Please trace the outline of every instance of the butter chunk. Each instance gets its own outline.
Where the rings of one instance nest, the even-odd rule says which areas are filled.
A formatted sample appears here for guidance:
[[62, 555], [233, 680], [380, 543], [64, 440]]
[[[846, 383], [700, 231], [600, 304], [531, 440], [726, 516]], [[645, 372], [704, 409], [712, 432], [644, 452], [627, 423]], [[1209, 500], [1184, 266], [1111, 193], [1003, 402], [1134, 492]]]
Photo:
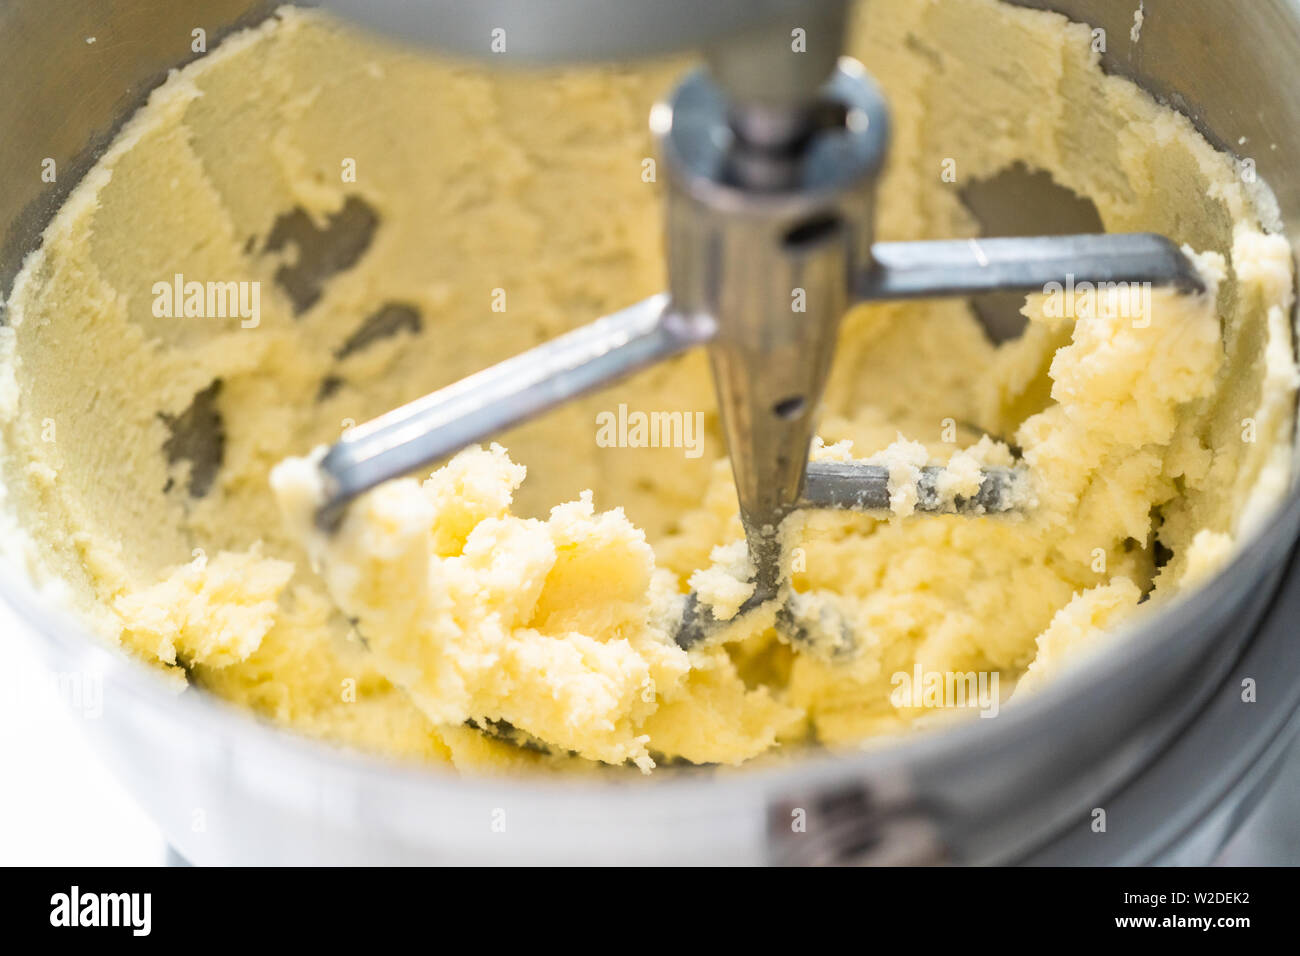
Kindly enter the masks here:
[[[306, 542], [334, 601], [352, 618], [378, 665], [437, 725], [502, 722], [552, 748], [611, 764], [632, 763], [646, 771], [655, 766], [641, 725], [658, 705], [658, 695], [681, 683], [689, 667], [688, 657], [651, 618], [654, 556], [642, 533], [619, 510], [597, 513], [590, 494], [555, 508], [545, 522], [508, 514], [509, 496], [524, 474], [496, 447], [488, 451], [469, 449], [422, 484], [411, 478], [391, 482], [353, 502], [335, 536], [324, 535], [312, 522], [320, 488], [312, 461], [292, 458], [273, 471], [272, 484], [292, 525]], [[452, 542], [464, 540], [457, 553], [448, 553]]]
[[153, 586], [120, 595], [112, 604], [122, 621], [124, 643], [167, 664], [200, 664], [220, 668], [248, 658], [275, 622], [279, 596], [295, 572], [292, 563], [263, 557], [257, 548], [245, 553], [220, 552], [210, 561], [203, 555], [177, 568]]

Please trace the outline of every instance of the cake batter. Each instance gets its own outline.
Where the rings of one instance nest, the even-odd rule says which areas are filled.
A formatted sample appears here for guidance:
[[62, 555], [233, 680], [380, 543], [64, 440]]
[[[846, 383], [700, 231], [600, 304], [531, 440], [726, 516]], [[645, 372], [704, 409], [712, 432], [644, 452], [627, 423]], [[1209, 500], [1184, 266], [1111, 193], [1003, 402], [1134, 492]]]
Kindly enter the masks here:
[[[1271, 198], [1179, 115], [1100, 67], [1090, 31], [1059, 16], [980, 0], [875, 0], [859, 13], [848, 45], [880, 82], [892, 107], [894, 138], [877, 205], [882, 240], [978, 235], [958, 189], [1021, 162], [1093, 201], [1108, 231], [1160, 231], [1192, 251], [1211, 291], [1187, 298], [1156, 290], [1146, 303], [1031, 296], [1024, 335], [994, 346], [965, 302], [939, 301], [861, 306], [845, 319], [815, 455], [876, 458], [892, 467], [895, 518], [800, 512], [782, 531], [795, 590], [833, 600], [852, 623], [853, 641], [789, 645], [755, 614], [687, 653], [670, 640], [688, 587], [726, 618], [748, 597], [744, 545], [703, 354], [691, 354], [460, 455], [430, 477], [393, 482], [356, 501], [333, 539], [312, 529], [313, 473], [301, 457], [350, 426], [663, 288], [658, 187], [645, 176], [648, 107], [680, 76], [684, 63], [529, 74], [491, 72], [394, 49], [317, 13], [289, 9], [173, 75], [126, 127], [56, 217], [15, 284], [0, 341], [0, 396], [10, 551], [107, 639], [172, 675], [302, 732], [392, 756], [477, 768], [738, 763], [812, 743], [843, 747], [950, 715], [893, 694], [897, 674], [995, 672], [1013, 703], [1223, 566], [1286, 488], [1296, 372], [1290, 337], [1291, 252], [1273, 226]], [[983, 464], [1009, 464], [1015, 446], [1031, 470], [1036, 505], [1022, 518], [909, 517], [908, 478], [923, 463], [949, 463], [955, 491]], [[704, 417], [703, 454], [597, 442], [600, 421], [620, 408]], [[208, 308], [210, 284], [257, 283], [258, 319]], [[154, 287], [201, 283], [193, 309], [156, 310]]]

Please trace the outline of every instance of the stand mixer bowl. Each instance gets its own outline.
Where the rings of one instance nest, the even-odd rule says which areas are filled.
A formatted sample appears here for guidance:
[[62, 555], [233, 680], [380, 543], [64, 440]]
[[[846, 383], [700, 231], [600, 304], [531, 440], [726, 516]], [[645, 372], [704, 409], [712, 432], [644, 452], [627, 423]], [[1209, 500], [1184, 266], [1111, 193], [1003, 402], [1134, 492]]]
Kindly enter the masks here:
[[[103, 676], [103, 716], [86, 724], [100, 751], [181, 855], [196, 863], [620, 862], [1205, 862], [1252, 803], [1289, 736], [1300, 695], [1300, 650], [1285, 627], [1300, 609], [1300, 573], [1293, 566], [1300, 497], [1294, 490], [1272, 522], [1212, 582], [1148, 622], [1143, 631], [993, 721], [975, 721], [855, 753], [817, 756], [745, 771], [667, 773], [648, 781], [465, 778], [349, 753], [275, 729], [201, 691], [177, 695], [143, 668], [94, 642], [77, 623], [40, 603], [20, 575], [0, 577], [0, 594], [15, 607], [57, 672]], [[265, 18], [275, 6], [261, 0], [146, 0], [109, 8], [87, 0], [11, 0], [0, 13], [0, 65], [10, 95], [0, 102], [0, 286], [6, 296], [25, 253], [115, 131], [170, 69], [191, 59], [192, 29], [204, 27], [210, 50], [221, 35]], [[1184, 111], [1216, 146], [1251, 143], [1260, 177], [1275, 190], [1287, 234], [1300, 237], [1300, 174], [1289, 160], [1300, 151], [1294, 92], [1300, 85], [1300, 1], [1291, 0], [1230, 5], [1211, 0], [1147, 0], [1140, 44], [1127, 44], [1133, 9], [1094, 0], [1027, 2], [1103, 28], [1115, 40], [1102, 62]], [[1103, 799], [1113, 811], [1105, 840], [1089, 832], [1089, 813]], [[1260, 700], [1252, 708], [1234, 707], [1243, 677], [1260, 680]], [[47, 156], [57, 162], [58, 183], [43, 183], [38, 172]], [[807, 813], [810, 831], [793, 837], [789, 821], [799, 809]], [[1217, 56], [1205, 56], [1205, 36], [1213, 36]]]

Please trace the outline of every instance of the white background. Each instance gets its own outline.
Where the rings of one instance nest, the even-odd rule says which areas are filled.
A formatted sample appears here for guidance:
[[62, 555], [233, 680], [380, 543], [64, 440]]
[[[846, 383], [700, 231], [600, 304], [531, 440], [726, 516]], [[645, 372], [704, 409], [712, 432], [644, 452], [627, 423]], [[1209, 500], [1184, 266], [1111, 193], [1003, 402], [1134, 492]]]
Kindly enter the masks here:
[[158, 865], [164, 862], [165, 842], [145, 814], [116, 782], [80, 732], [80, 719], [58, 694], [48, 670], [9, 608], [0, 602], [0, 865]]

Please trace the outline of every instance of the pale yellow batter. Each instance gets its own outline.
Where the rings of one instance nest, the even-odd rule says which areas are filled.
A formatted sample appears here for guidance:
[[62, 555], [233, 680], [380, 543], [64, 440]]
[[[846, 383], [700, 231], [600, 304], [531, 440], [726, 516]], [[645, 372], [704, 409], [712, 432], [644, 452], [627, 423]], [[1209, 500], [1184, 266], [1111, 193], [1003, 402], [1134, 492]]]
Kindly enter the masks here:
[[[333, 540], [312, 531], [313, 473], [301, 457], [347, 427], [662, 288], [658, 186], [644, 177], [649, 105], [679, 77], [683, 64], [528, 75], [449, 65], [390, 48], [315, 14], [289, 10], [173, 76], [129, 124], [56, 218], [16, 283], [0, 338], [0, 390], [9, 553], [111, 642], [281, 724], [357, 747], [464, 767], [741, 762], [800, 743], [849, 744], [952, 713], [896, 696], [898, 674], [996, 672], [1004, 698], [1038, 687], [1135, 620], [1216, 572], [1276, 502], [1286, 485], [1296, 377], [1289, 324], [1292, 282], [1290, 246], [1267, 230], [1271, 198], [1173, 112], [1098, 67], [1091, 32], [1058, 16], [977, 0], [872, 0], [849, 43], [887, 92], [895, 131], [876, 224], [882, 239], [977, 235], [959, 188], [1020, 161], [1094, 201], [1107, 230], [1162, 232], [1193, 251], [1212, 291], [1202, 298], [1155, 292], [1144, 306], [1031, 298], [1025, 335], [996, 348], [961, 301], [863, 306], [847, 316], [821, 421], [822, 456], [877, 458], [892, 467], [895, 519], [805, 512], [787, 524], [784, 538], [795, 591], [832, 601], [852, 623], [853, 645], [819, 638], [792, 648], [756, 613], [686, 653], [669, 636], [691, 585], [725, 618], [747, 597], [745, 555], [704, 357], [694, 353], [459, 456], [426, 481], [396, 481], [357, 501]], [[907, 516], [909, 478], [921, 464], [949, 461], [953, 494], [969, 486], [980, 465], [1011, 462], [1007, 441], [1023, 451], [1036, 503], [1023, 519]], [[672, 447], [613, 448], [597, 442], [598, 416], [619, 408], [704, 415], [704, 455]], [[180, 275], [196, 282], [260, 282], [257, 321], [159, 308], [158, 289]], [[322, 243], [328, 277], [302, 267]]]

